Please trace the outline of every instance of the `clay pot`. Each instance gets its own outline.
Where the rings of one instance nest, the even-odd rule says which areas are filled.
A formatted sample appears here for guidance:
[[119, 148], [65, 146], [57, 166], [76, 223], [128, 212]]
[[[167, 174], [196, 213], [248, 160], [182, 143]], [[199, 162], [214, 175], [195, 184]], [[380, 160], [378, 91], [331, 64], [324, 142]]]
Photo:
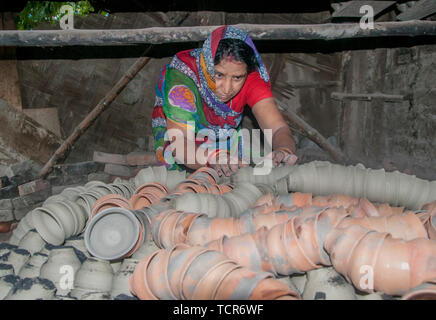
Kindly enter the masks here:
[[105, 260], [117, 260], [131, 254], [133, 249], [138, 245], [138, 241], [141, 241], [141, 222], [134, 213], [124, 208], [109, 208], [100, 212], [91, 219], [85, 230], [84, 239], [87, 250], [95, 257]]
[[188, 176], [188, 179], [197, 179], [202, 180], [211, 184], [218, 184], [219, 180], [219, 177], [217, 172], [215, 169], [207, 167], [201, 167], [194, 172]]
[[[422, 238], [418, 238], [410, 241], [392, 238], [389, 234], [370, 231], [358, 225], [353, 225], [344, 229], [334, 229], [328, 235], [326, 241], [326, 249], [329, 253], [334, 267], [360, 290], [364, 292], [380, 291], [392, 295], [402, 295], [413, 288], [436, 277], [436, 270], [430, 262], [432, 256], [436, 255], [436, 246], [434, 241]], [[361, 268], [364, 264], [372, 268], [374, 277], [373, 288], [368, 287], [362, 288], [361, 283], [362, 276]], [[353, 238], [353, 234], [359, 235]]]
[[330, 231], [325, 239], [324, 246], [329, 255], [333, 265], [338, 272], [346, 277], [349, 282], [351, 281], [348, 276], [349, 262], [351, 256], [353, 252], [352, 251], [356, 244], [364, 238], [371, 231], [367, 229], [357, 225], [352, 225], [348, 227], [343, 229], [339, 228], [335, 228]]
[[52, 300], [55, 294], [56, 288], [50, 280], [42, 278], [25, 278], [20, 280], [16, 283], [14, 287], [4, 299], [5, 300]]
[[7, 297], [9, 293], [13, 290], [15, 286], [20, 280], [21, 279], [17, 276], [12, 274], [10, 275], [5, 275], [4, 277], [0, 277], [0, 299], [3, 300]]
[[31, 217], [31, 212], [29, 212], [21, 219], [17, 226], [12, 232], [11, 238], [14, 238], [9, 240], [9, 243], [16, 245], [18, 245], [19, 241], [23, 238], [25, 234], [32, 229], [35, 228], [33, 221]]
[[129, 279], [133, 273], [139, 261], [135, 259], [128, 258], [123, 260], [121, 264], [120, 268], [114, 275], [112, 281], [112, 286], [110, 294], [114, 298], [119, 295], [122, 294], [129, 296], [132, 296], [129, 286]]
[[79, 300], [85, 293], [94, 292], [104, 292], [108, 294], [110, 293], [112, 286], [113, 272], [109, 262], [108, 261], [92, 258], [90, 258], [83, 262], [83, 263], [76, 273], [74, 280], [74, 288], [71, 292], [71, 296], [75, 297]]
[[168, 172], [165, 166], [154, 166], [150, 167], [152, 168], [154, 175], [155, 180], [152, 182], [157, 182], [163, 184], [165, 183], [167, 176], [167, 172]]
[[134, 179], [134, 184], [135, 182], [136, 187], [138, 187], [146, 183], [152, 182], [156, 182], [157, 181], [155, 177], [154, 176], [154, 172], [152, 168], [150, 167], [146, 167], [148, 168], [141, 169], [136, 175]]
[[21, 278], [32, 278], [40, 276], [40, 270], [42, 266], [48, 259], [48, 255], [37, 252], [37, 253], [33, 254], [29, 260], [27, 262], [21, 269], [18, 275]]
[[412, 289], [400, 298], [402, 299], [400, 300], [436, 300], [436, 284], [432, 283], [424, 283]]
[[160, 250], [158, 255], [154, 256], [154, 257], [149, 263], [147, 267], [145, 279], [151, 291], [157, 297], [162, 300], [176, 300], [177, 298], [171, 288], [168, 278], [168, 273], [170, 252], [167, 250]]
[[171, 170], [167, 172], [167, 178], [166, 176], [165, 186], [169, 189], [167, 190], [171, 191], [180, 183], [184, 180], [186, 179], [186, 172], [185, 170], [181, 171], [175, 170]]
[[88, 251], [85, 244], [83, 236], [75, 236], [77, 237], [73, 237], [66, 240], [64, 246], [67, 246], [75, 248], [78, 251], [83, 254], [86, 258], [90, 258], [91, 256]]
[[3, 262], [12, 265], [14, 270], [14, 275], [18, 275], [21, 269], [26, 263], [29, 259], [31, 255], [28, 251], [20, 248], [12, 248], [10, 252], [6, 254], [1, 257]]
[[249, 268], [255, 271], [262, 271], [274, 272], [272, 269], [272, 265], [263, 261], [259, 253], [255, 237], [255, 234], [261, 233], [263, 233], [256, 238], [264, 238], [267, 232], [266, 228], [260, 229], [254, 234], [247, 233], [229, 238], [224, 236], [207, 244], [206, 248], [222, 252], [229, 258], [237, 262], [241, 265]]
[[20, 241], [19, 243], [19, 247], [26, 250], [30, 252], [31, 256], [32, 255], [37, 252], [38, 252], [45, 246], [46, 242], [41, 237], [38, 232], [34, 230], [30, 230]]
[[[53, 282], [56, 287], [56, 295], [67, 295], [73, 288], [73, 280], [75, 275], [77, 271], [80, 267], [81, 263], [72, 247], [59, 247], [51, 250], [47, 260], [41, 267], [40, 272], [40, 276], [44, 278], [48, 279]], [[71, 283], [61, 283], [61, 281], [66, 272], [70, 272], [70, 271], [74, 272], [71, 279], [72, 281]]]
[[308, 271], [307, 274], [307, 280], [302, 297], [305, 300], [356, 300], [355, 290], [353, 286], [346, 281], [340, 274], [335, 271], [333, 267], [326, 267], [320, 269]]
[[50, 202], [43, 208], [51, 213], [52, 215], [57, 217], [62, 229], [63, 229], [66, 239], [73, 235], [77, 227], [77, 220], [74, 215], [74, 214], [69, 211], [65, 206], [60, 203], [56, 202]]
[[130, 204], [129, 200], [125, 198], [125, 197], [118, 194], [108, 194], [104, 196], [99, 198], [95, 203], [92, 209], [91, 213], [91, 217], [96, 216], [94, 215], [101, 211], [108, 208], [119, 207], [125, 208], [131, 210], [133, 209]]
[[149, 195], [140, 193], [139, 194], [135, 194], [129, 199], [130, 207], [134, 210], [138, 210], [151, 205], [155, 200], [154, 198]]
[[[0, 263], [0, 279], [8, 275], [14, 275], [14, 269], [12, 265], [4, 263]], [[1, 287], [0, 290], [1, 292]], [[1, 296], [1, 293], [0, 295]], [[1, 300], [1, 297], [0, 298]]]
[[[239, 300], [246, 300], [250, 299], [254, 300], [267, 299], [274, 299], [275, 297], [270, 295], [276, 292], [276, 286], [283, 288], [284, 285], [279, 281], [272, 278], [271, 274], [264, 272], [254, 272], [247, 268], [243, 267], [241, 268], [237, 268], [228, 273], [222, 280], [216, 290], [216, 293], [214, 299], [221, 300], [226, 300], [231, 298]], [[262, 283], [262, 280], [268, 279], [275, 280], [272, 282]], [[285, 292], [279, 292], [279, 296], [285, 295]], [[243, 286], [245, 290], [240, 290], [241, 286]]]
[[159, 221], [159, 226], [157, 229], [157, 235], [153, 236], [154, 241], [159, 247], [164, 248], [169, 248], [177, 244], [185, 242], [187, 237], [187, 233], [190, 226], [195, 219], [199, 217], [204, 216], [204, 214], [188, 213], [183, 212], [179, 211], [164, 212], [165, 216], [161, 220], [156, 218], [155, 222]]
[[129, 288], [132, 294], [136, 296], [142, 300], [158, 300], [159, 298], [154, 295], [150, 289], [146, 280], [147, 274], [147, 270], [148, 266], [152, 260], [160, 251], [158, 250], [140, 260], [135, 269], [133, 273], [129, 279]]
[[161, 183], [156, 182], [150, 183], [152, 182], [141, 185], [134, 192], [134, 194], [143, 193], [147, 194], [148, 193], [152, 194], [153, 195], [158, 199], [162, 198], [164, 196], [169, 192], [167, 187]]
[[270, 193], [260, 196], [252, 206], [253, 207], [261, 206], [263, 205], [272, 206], [276, 206], [277, 204], [277, 199], [274, 195], [273, 193]]

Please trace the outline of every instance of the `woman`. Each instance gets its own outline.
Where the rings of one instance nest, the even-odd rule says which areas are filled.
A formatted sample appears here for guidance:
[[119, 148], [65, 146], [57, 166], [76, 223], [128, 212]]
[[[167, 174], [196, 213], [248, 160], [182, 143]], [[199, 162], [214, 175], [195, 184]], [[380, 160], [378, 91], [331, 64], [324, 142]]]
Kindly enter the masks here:
[[243, 140], [238, 137], [244, 106], [249, 105], [264, 134], [268, 128], [272, 134], [271, 140], [272, 152], [267, 155], [276, 167], [279, 163], [294, 164], [298, 158], [294, 155], [295, 143], [290, 130], [280, 113], [275, 102], [271, 91], [268, 73], [251, 39], [244, 31], [232, 26], [222, 26], [213, 31], [204, 43], [201, 49], [188, 50], [177, 53], [169, 64], [163, 68], [156, 88], [156, 101], [152, 117], [152, 123], [155, 140], [155, 150], [160, 164], [165, 164], [169, 170], [175, 169], [182, 170], [181, 164], [188, 168], [195, 170], [204, 165], [214, 167], [220, 175], [229, 175], [240, 167], [248, 165], [246, 159], [247, 151], [243, 152]]

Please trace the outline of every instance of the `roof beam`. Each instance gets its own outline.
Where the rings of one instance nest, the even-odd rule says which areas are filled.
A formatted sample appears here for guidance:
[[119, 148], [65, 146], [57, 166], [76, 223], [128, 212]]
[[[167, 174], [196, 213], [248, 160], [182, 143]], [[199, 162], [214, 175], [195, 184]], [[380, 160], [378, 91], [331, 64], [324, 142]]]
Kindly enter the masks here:
[[[116, 29], [94, 30], [75, 29], [71, 30], [33, 30], [29, 31], [15, 30], [8, 30], [0, 31], [0, 46], [35, 47], [84, 46], [114, 46], [146, 44], [180, 43], [187, 42], [204, 41], [207, 37], [217, 26], [196, 26], [192, 27], [155, 27], [140, 29]], [[436, 37], [436, 21], [427, 21], [413, 20], [404, 22], [376, 22], [373, 29], [362, 29], [358, 23], [324, 24], [271, 25], [249, 24], [240, 24], [234, 25], [249, 33], [253, 40], [323, 40], [327, 41], [336, 40], [393, 37], [410, 37], [423, 36]]]

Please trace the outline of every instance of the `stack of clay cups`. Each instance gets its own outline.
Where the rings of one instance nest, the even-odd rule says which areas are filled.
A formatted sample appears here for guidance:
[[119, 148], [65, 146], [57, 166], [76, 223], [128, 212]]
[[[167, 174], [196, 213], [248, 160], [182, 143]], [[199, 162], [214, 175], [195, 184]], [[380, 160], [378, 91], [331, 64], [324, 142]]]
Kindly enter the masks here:
[[31, 217], [33, 224], [40, 235], [45, 241], [53, 245], [62, 245], [66, 239], [72, 236], [80, 234], [84, 229], [88, 217], [81, 207], [72, 201], [65, 200], [63, 201], [55, 201], [46, 203], [41, 207], [39, 207], [31, 211]]

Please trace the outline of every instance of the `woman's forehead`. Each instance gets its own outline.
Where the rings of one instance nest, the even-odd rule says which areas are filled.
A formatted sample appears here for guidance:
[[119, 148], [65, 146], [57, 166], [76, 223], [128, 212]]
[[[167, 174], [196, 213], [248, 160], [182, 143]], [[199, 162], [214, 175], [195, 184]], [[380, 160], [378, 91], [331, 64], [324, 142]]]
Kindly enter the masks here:
[[215, 72], [220, 72], [224, 74], [243, 75], [247, 72], [247, 67], [245, 63], [241, 61], [238, 61], [233, 58], [228, 58], [226, 57], [221, 60], [219, 64], [215, 65]]

